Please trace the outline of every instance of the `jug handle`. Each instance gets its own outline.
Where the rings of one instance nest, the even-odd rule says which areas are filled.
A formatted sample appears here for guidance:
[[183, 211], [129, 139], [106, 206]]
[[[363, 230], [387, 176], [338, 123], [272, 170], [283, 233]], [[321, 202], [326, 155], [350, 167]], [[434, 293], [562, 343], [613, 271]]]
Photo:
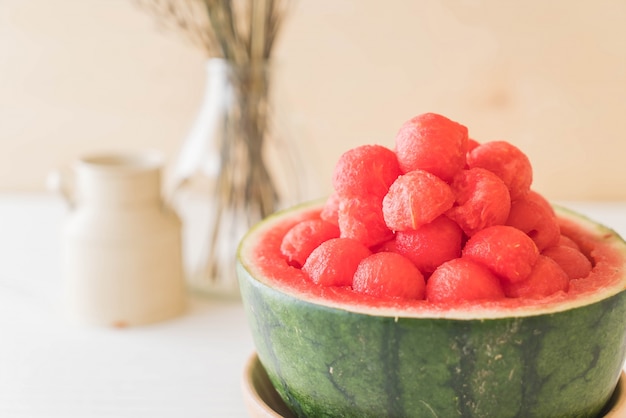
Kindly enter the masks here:
[[46, 185], [48, 190], [56, 193], [60, 195], [64, 200], [70, 209], [74, 209], [74, 200], [69, 183], [69, 174], [63, 170], [57, 169], [48, 173], [46, 180]]

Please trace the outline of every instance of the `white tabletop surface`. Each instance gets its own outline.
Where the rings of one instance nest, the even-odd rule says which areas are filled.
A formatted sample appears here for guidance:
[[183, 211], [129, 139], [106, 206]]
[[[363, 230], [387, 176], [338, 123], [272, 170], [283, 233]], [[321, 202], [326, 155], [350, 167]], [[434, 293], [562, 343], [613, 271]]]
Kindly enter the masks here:
[[[159, 324], [137, 328], [115, 329], [92, 328], [71, 324], [61, 315], [58, 302], [61, 285], [59, 254], [60, 229], [67, 212], [62, 201], [53, 195], [0, 195], [0, 399], [0, 417], [134, 417], [247, 417], [240, 390], [240, 382], [245, 361], [254, 349], [240, 302], [212, 299], [190, 294], [188, 311], [179, 318]], [[578, 210], [626, 235], [626, 203], [565, 202], [570, 208]]]
[[240, 389], [240, 382], [245, 361], [254, 349], [240, 302], [214, 300], [190, 294], [187, 313], [177, 319], [145, 327], [121, 329], [104, 329], [73, 325], [63, 316], [58, 302], [61, 288], [60, 265], [60, 234], [63, 220], [68, 215], [63, 203], [56, 196], [40, 195], [0, 195], [0, 387], [0, 417], [157, 417], [247, 417]]

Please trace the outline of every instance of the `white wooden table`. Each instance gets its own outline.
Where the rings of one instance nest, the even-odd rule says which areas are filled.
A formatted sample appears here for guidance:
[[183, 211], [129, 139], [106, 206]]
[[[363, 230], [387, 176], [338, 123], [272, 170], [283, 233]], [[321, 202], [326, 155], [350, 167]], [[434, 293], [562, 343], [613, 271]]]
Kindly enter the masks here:
[[[188, 311], [181, 318], [151, 326], [119, 330], [81, 327], [70, 324], [62, 317], [58, 304], [61, 281], [59, 266], [59, 241], [62, 222], [67, 213], [63, 203], [55, 195], [0, 195], [0, 417], [82, 417], [114, 417], [118, 418], [165, 417], [247, 417], [240, 390], [240, 381], [245, 361], [254, 349], [240, 302], [212, 300], [190, 294]], [[567, 202], [568, 207], [576, 209], [610, 226], [626, 237], [626, 203]]]
[[60, 277], [59, 242], [62, 222], [67, 213], [63, 203], [55, 196], [0, 195], [0, 417], [114, 417], [118, 418], [129, 417], [247, 417], [240, 389], [243, 365], [254, 349], [240, 302], [213, 300], [190, 294], [188, 310], [183, 317], [147, 327], [123, 329], [105, 329], [76, 326], [66, 321], [59, 308]]

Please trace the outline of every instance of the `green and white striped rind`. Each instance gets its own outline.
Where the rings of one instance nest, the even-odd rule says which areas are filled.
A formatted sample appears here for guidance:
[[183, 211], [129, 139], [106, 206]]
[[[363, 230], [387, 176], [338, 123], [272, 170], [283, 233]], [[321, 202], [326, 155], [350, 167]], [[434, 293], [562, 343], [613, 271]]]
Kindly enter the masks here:
[[375, 306], [372, 302], [333, 297], [327, 302], [323, 293], [309, 292], [298, 286], [291, 288], [281, 275], [291, 270], [276, 265], [276, 273], [269, 266], [278, 260], [255, 261], [259, 246], [271, 247], [277, 243], [266, 231], [281, 229], [312, 209], [304, 207], [275, 215], [254, 228], [242, 242], [237, 266], [242, 297], [259, 357], [276, 389], [297, 415], [313, 417], [562, 417], [590, 417], [599, 414], [615, 388], [623, 364], [626, 347], [626, 301], [625, 282], [626, 244], [613, 232], [575, 214], [559, 210], [559, 216], [602, 241], [603, 251], [611, 252], [611, 267], [596, 250], [597, 268], [616, 276], [603, 287], [592, 292], [582, 290], [575, 298], [535, 303], [531, 306], [494, 304], [446, 312], [425, 307]]

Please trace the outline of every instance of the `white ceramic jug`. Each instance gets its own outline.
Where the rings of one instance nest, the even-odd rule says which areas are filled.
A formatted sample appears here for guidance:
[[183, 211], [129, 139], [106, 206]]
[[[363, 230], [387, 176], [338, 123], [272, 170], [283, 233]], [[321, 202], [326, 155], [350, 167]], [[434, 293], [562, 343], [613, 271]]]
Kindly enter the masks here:
[[63, 265], [65, 285], [65, 307], [70, 317], [92, 324], [120, 327], [146, 324], [172, 318], [184, 310], [186, 292], [183, 273], [181, 241], [181, 223], [178, 216], [164, 201], [161, 194], [161, 177], [162, 159], [158, 153], [147, 152], [134, 154], [101, 154], [79, 159], [74, 166], [74, 191], [65, 193], [72, 209], [63, 234]]

